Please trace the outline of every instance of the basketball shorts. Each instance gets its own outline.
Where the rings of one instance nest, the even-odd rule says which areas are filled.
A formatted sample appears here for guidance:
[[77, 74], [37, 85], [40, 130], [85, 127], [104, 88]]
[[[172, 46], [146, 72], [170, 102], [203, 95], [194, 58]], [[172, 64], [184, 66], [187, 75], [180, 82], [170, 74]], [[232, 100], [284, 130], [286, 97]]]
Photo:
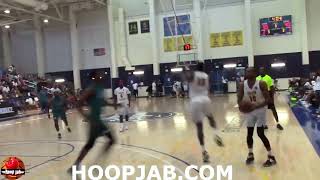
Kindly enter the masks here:
[[266, 108], [261, 108], [259, 109], [258, 109], [244, 115], [247, 122], [247, 127], [253, 127], [257, 126], [258, 127], [262, 127], [266, 125]]
[[129, 115], [129, 108], [128, 104], [121, 104], [121, 107], [118, 108], [118, 114], [121, 116]]
[[196, 123], [202, 122], [205, 117], [209, 115], [211, 115], [211, 108], [210, 110], [211, 100], [210, 101], [209, 97], [199, 97], [197, 98], [193, 98], [190, 102], [190, 108], [192, 120]]
[[65, 120], [67, 119], [66, 114], [67, 113], [53, 113], [53, 119], [56, 120], [60, 120], [58, 119]]

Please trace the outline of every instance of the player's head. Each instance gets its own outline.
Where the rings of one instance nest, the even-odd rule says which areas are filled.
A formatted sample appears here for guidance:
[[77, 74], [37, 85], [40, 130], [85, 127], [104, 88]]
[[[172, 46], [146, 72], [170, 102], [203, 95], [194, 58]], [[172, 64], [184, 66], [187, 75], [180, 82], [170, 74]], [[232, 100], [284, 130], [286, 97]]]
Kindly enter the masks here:
[[203, 62], [199, 62], [196, 66], [196, 70], [199, 71], [204, 72], [204, 63]]
[[124, 87], [124, 83], [123, 80], [120, 80], [119, 83], [119, 87], [122, 88]]
[[259, 69], [259, 73], [261, 76], [265, 76], [266, 75], [266, 71], [265, 67], [260, 67]]
[[246, 79], [251, 80], [255, 79], [257, 75], [256, 69], [252, 67], [248, 67], [246, 70]]
[[97, 84], [102, 84], [103, 82], [103, 76], [102, 72], [96, 71], [92, 71], [94, 72], [91, 72], [89, 76], [92, 81]]

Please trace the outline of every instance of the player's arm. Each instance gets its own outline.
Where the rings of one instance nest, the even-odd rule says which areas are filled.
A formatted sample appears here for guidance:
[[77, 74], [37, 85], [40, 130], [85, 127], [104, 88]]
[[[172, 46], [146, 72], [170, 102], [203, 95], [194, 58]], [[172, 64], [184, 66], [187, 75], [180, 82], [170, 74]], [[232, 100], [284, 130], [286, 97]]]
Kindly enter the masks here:
[[242, 83], [239, 84], [239, 89], [237, 95], [237, 99], [238, 105], [240, 105], [243, 99], [244, 95], [244, 84]]
[[[117, 89], [115, 89], [113, 95], [113, 101], [115, 105], [117, 105]], [[117, 109], [117, 107], [118, 106], [114, 106], [115, 109]]]
[[268, 88], [266, 82], [262, 81], [260, 81], [259, 86], [260, 84], [260, 88], [264, 97], [264, 102], [261, 103], [255, 106], [255, 109], [258, 109], [263, 107], [267, 105], [268, 105], [268, 104], [270, 100], [270, 98]]
[[81, 96], [79, 100], [79, 107], [78, 105], [77, 109], [81, 115], [85, 116], [86, 118], [87, 116], [85, 112], [82, 107], [84, 106], [85, 102], [89, 102], [88, 101], [94, 94], [94, 92], [90, 89], [89, 89], [85, 91]]

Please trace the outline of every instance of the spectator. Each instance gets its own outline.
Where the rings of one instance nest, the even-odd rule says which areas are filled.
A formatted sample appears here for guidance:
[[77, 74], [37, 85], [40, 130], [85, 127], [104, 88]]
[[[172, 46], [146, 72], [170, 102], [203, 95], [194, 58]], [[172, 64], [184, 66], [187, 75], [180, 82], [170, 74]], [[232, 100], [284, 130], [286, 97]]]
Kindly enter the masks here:
[[9, 93], [10, 92], [10, 88], [9, 87], [7, 84], [5, 84], [2, 89], [3, 94], [5, 94], [5, 95]]
[[157, 88], [155, 81], [153, 81], [152, 84], [152, 95], [155, 96], [156, 96]]
[[138, 96], [138, 82], [137, 84], [136, 82], [132, 84], [133, 91], [133, 95], [135, 96], [136, 99]]

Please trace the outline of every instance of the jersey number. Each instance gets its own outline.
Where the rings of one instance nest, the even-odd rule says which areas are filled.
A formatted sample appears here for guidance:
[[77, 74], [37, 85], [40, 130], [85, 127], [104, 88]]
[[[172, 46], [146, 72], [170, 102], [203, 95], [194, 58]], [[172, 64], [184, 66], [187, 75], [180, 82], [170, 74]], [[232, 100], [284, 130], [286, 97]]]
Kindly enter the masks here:
[[201, 86], [205, 86], [206, 82], [206, 79], [198, 79], [197, 82], [198, 85]]

